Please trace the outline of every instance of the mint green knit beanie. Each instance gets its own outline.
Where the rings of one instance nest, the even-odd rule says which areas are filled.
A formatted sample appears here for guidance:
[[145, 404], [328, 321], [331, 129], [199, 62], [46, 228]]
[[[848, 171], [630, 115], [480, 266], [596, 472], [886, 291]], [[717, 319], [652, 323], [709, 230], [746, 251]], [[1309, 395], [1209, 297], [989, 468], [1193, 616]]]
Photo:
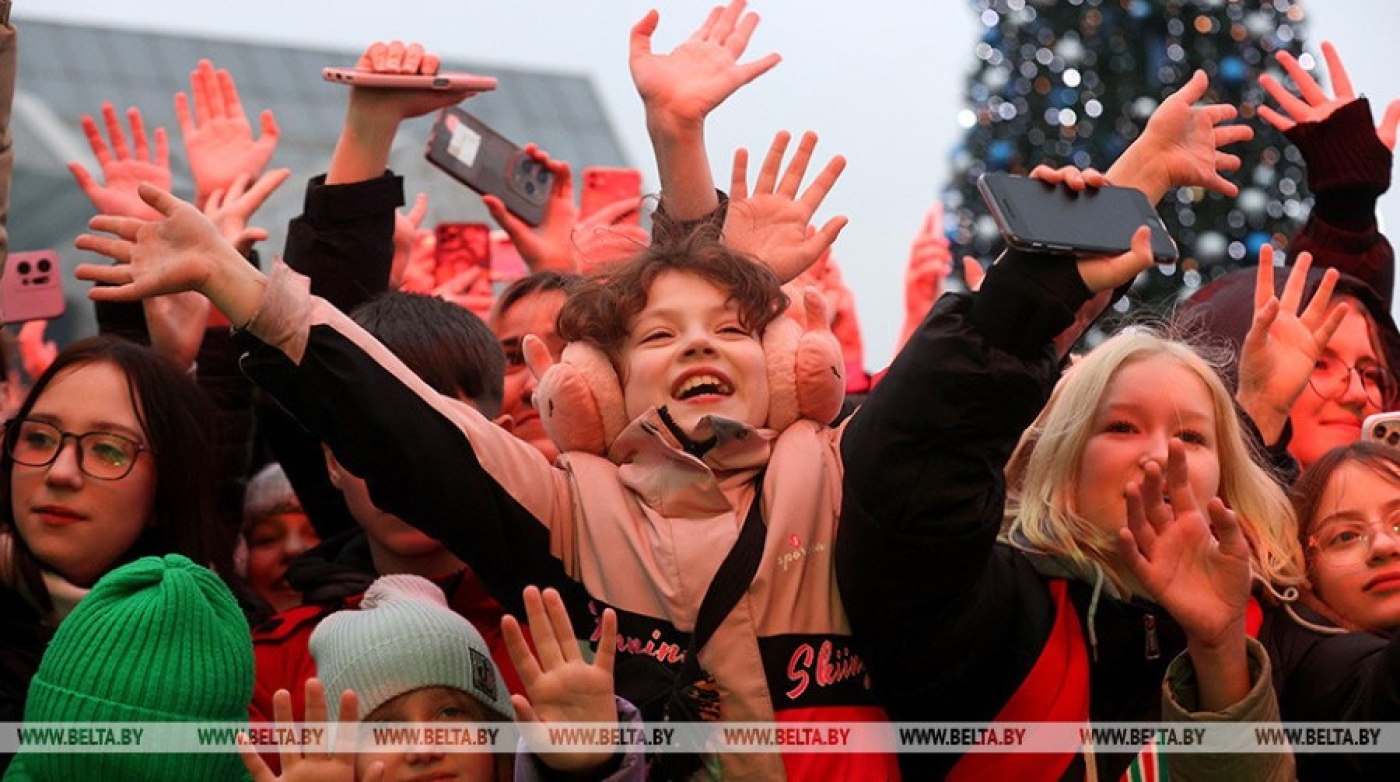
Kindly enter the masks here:
[[349, 688], [357, 694], [361, 719], [401, 694], [433, 686], [450, 687], [465, 692], [505, 722], [513, 719], [515, 714], [506, 685], [481, 634], [468, 620], [451, 610], [441, 589], [426, 579], [405, 573], [380, 577], [367, 590], [358, 610], [340, 610], [323, 619], [309, 638], [309, 649], [326, 692], [330, 721], [338, 720], [339, 694]]
[[[26, 723], [246, 721], [253, 688], [254, 661], [249, 627], [232, 593], [213, 571], [173, 554], [137, 560], [107, 573], [59, 626], [31, 683], [25, 713]], [[11, 765], [3, 780], [172, 780], [243, 780], [249, 777], [236, 752], [210, 754], [64, 753], [50, 754], [22, 751]]]

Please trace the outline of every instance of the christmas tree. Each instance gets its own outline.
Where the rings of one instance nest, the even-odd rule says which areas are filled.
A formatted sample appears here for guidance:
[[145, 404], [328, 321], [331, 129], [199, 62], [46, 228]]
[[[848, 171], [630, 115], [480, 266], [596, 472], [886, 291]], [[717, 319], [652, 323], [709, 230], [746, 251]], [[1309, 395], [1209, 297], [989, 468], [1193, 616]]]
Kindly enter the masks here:
[[1310, 205], [1301, 155], [1278, 133], [1256, 119], [1255, 108], [1266, 99], [1257, 77], [1267, 68], [1287, 84], [1273, 54], [1282, 48], [1298, 56], [1305, 68], [1313, 69], [1312, 57], [1302, 53], [1304, 12], [1294, 0], [976, 0], [972, 3], [985, 31], [975, 48], [976, 66], [967, 83], [968, 106], [958, 117], [968, 130], [964, 144], [953, 152], [953, 177], [944, 194], [949, 233], [956, 249], [989, 263], [1002, 242], [976, 186], [978, 177], [989, 170], [1025, 174], [1037, 164], [1092, 166], [1104, 171], [1137, 136], [1161, 100], [1181, 87], [1197, 68], [1206, 71], [1212, 86], [1204, 101], [1234, 104], [1256, 131], [1255, 140], [1229, 147], [1242, 161], [1242, 170], [1230, 176], [1242, 189], [1235, 199], [1188, 187], [1169, 194], [1157, 208], [1180, 249], [1180, 263], [1145, 272], [1117, 307], [1119, 315], [1134, 318], [1168, 310], [1177, 299], [1231, 270], [1255, 262], [1263, 243], [1283, 247], [1305, 218]]

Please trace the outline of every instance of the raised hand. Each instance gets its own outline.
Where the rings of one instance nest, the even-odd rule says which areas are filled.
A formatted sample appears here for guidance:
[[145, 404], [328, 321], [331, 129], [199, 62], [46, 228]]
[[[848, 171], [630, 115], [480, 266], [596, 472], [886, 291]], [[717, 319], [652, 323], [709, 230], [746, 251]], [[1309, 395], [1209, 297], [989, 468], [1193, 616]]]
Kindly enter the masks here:
[[[353, 691], [347, 690], [340, 695], [340, 718], [334, 746], [327, 741], [327, 747], [310, 747], [304, 752], [291, 745], [278, 746], [282, 775], [276, 776], [254, 749], [245, 734], [239, 733], [237, 749], [254, 782], [356, 782], [355, 767], [355, 740], [359, 724], [357, 697]], [[305, 685], [306, 722], [325, 724], [328, 716], [323, 686], [317, 678], [309, 678]], [[280, 689], [273, 698], [274, 726], [291, 729], [294, 725], [290, 692]], [[369, 766], [360, 782], [381, 782], [385, 765], [376, 761]]]
[[115, 265], [82, 264], [74, 271], [77, 278], [101, 284], [88, 292], [91, 299], [105, 301], [134, 301], [164, 294], [198, 291], [207, 296], [233, 324], [249, 324], [261, 305], [266, 280], [222, 236], [216, 227], [196, 207], [146, 183], [137, 190], [144, 201], [162, 216], [154, 221], [100, 215], [89, 222], [89, 230], [112, 235], [82, 234], [74, 243], [78, 248], [103, 254], [117, 261]]
[[242, 175], [252, 179], [260, 175], [273, 154], [279, 139], [279, 131], [271, 110], [264, 109], [260, 117], [260, 136], [255, 139], [232, 76], [226, 69], [217, 69], [205, 58], [190, 75], [190, 91], [193, 96], [193, 115], [189, 96], [182, 92], [175, 94], [175, 108], [196, 188], [196, 204], [202, 206], [210, 195], [218, 190], [229, 190]]
[[552, 190], [539, 226], [533, 228], [509, 212], [502, 201], [494, 195], [482, 195], [482, 201], [491, 215], [508, 235], [532, 273], [549, 270], [567, 273], [577, 273], [572, 242], [572, 233], [577, 220], [578, 210], [574, 200], [571, 170], [566, 161], [552, 159], [534, 144], [528, 144], [524, 149], [525, 153], [549, 169], [554, 175]]
[[[1133, 235], [1129, 252], [1117, 256], [1101, 257], [1083, 257], [1078, 260], [1079, 272], [1090, 291], [1096, 293], [1114, 289], [1130, 281], [1153, 264], [1150, 229], [1144, 224]], [[1080, 169], [1070, 166], [1053, 169], [1043, 164], [1033, 169], [1030, 176], [1044, 182], [1064, 187], [1077, 192], [1109, 184], [1107, 176], [1094, 169]], [[1096, 299], [1090, 301], [1099, 304], [1097, 311], [1088, 311], [1081, 309], [1080, 318], [1088, 317], [1083, 323], [1086, 328], [1108, 303], [1108, 298]]]
[[817, 141], [816, 133], [806, 132], [785, 172], [780, 169], [792, 135], [782, 130], [776, 136], [766, 156], [752, 192], [747, 186], [748, 151], [743, 148], [736, 150], [731, 181], [731, 198], [723, 228], [723, 242], [732, 249], [748, 254], [772, 270], [782, 282], [791, 281], [818, 260], [833, 243], [848, 221], [844, 216], [833, 217], [814, 233], [807, 231], [813, 216], [844, 169], [846, 161], [840, 154], [832, 158], [800, 196], [799, 191]]
[[435, 261], [431, 248], [423, 239], [424, 234], [431, 236], [431, 232], [422, 230], [421, 226], [427, 211], [428, 199], [425, 193], [419, 192], [408, 212], [396, 209], [393, 236], [393, 253], [389, 283], [389, 289], [417, 292], [428, 292], [434, 287], [434, 271]]
[[227, 190], [215, 189], [203, 203], [202, 211], [218, 228], [228, 242], [234, 246], [244, 256], [248, 255], [256, 242], [266, 240], [268, 236], [267, 230], [247, 225], [251, 217], [266, 200], [290, 176], [290, 169], [280, 168], [266, 172], [255, 181], [247, 174], [239, 175]]
[[[1326, 119], [1339, 108], [1355, 100], [1357, 96], [1334, 45], [1324, 40], [1322, 50], [1336, 95], [1330, 97], [1312, 76], [1291, 53], [1280, 49], [1275, 58], [1293, 80], [1302, 98], [1295, 96], [1268, 72], [1260, 76], [1260, 84], [1279, 105], [1283, 113], [1263, 104], [1258, 110], [1261, 117], [1281, 132], [1291, 130], [1297, 123], [1318, 122]], [[1397, 125], [1400, 121], [1400, 99], [1390, 103], [1376, 132], [1386, 147], [1394, 150]]]
[[587, 274], [637, 254], [649, 245], [650, 239], [646, 231], [634, 222], [619, 222], [626, 216], [640, 208], [637, 200], [628, 198], [608, 205], [576, 223], [572, 231], [571, 239], [576, 268], [581, 274]]
[[[599, 642], [592, 664], [584, 660], [562, 599], [556, 590], [548, 589], [543, 594], [532, 585], [524, 590], [523, 597], [535, 650], [532, 654], [515, 617], [504, 616], [501, 627], [511, 658], [529, 697], [512, 694], [512, 703], [527, 742], [539, 737], [526, 728], [535, 723], [617, 723], [617, 709], [614, 694], [613, 663], [617, 640], [617, 616], [611, 609], [605, 609], [602, 616]], [[576, 774], [593, 770], [608, 762], [614, 754], [610, 748], [598, 752], [542, 753], [539, 759], [553, 769]]]
[[127, 109], [134, 149], [129, 146], [114, 107], [110, 102], [104, 102], [102, 112], [111, 142], [110, 148], [103, 138], [96, 122], [90, 115], [84, 115], [82, 125], [103, 176], [104, 184], [99, 184], [83, 165], [75, 161], [69, 163], [69, 170], [100, 214], [147, 219], [159, 217], [137, 194], [138, 187], [143, 181], [169, 191], [172, 185], [166, 134], [164, 128], [155, 128], [154, 135], [155, 148], [153, 157], [140, 111], [134, 107]]
[[898, 345], [902, 346], [926, 316], [933, 304], [943, 293], [946, 280], [952, 270], [952, 256], [949, 242], [943, 231], [944, 214], [941, 202], [935, 201], [928, 211], [912, 244], [905, 275], [905, 319]]
[[[384, 89], [353, 86], [350, 90], [346, 119], [327, 172], [326, 184], [339, 184], [370, 180], [384, 174], [394, 138], [402, 121], [457, 104], [471, 96], [472, 91], [465, 89]], [[357, 70], [390, 74], [436, 74], [440, 66], [440, 57], [417, 44], [391, 41], [371, 43], [362, 54], [355, 66]]]
[[1317, 361], [1346, 314], [1346, 302], [1331, 305], [1331, 296], [1340, 273], [1329, 268], [1305, 309], [1302, 302], [1312, 258], [1308, 252], [1299, 253], [1286, 281], [1282, 300], [1275, 295], [1273, 247], [1265, 244], [1260, 253], [1254, 296], [1254, 316], [1240, 353], [1237, 398], [1268, 444], [1276, 442], [1282, 431], [1294, 402], [1306, 386]]
[[1209, 85], [1205, 73], [1198, 70], [1182, 88], [1170, 96], [1154, 111], [1142, 133], [1108, 170], [1107, 177], [1115, 185], [1133, 187], [1143, 191], [1152, 203], [1156, 203], [1170, 190], [1181, 187], [1201, 187], [1232, 197], [1238, 194], [1238, 187], [1222, 176], [1221, 172], [1233, 172], [1241, 167], [1239, 156], [1222, 151], [1223, 146], [1253, 139], [1253, 131], [1248, 125], [1224, 125], [1239, 114], [1234, 106], [1223, 104], [1195, 105], [1205, 94]]
[[1190, 484], [1184, 442], [1171, 440], [1165, 469], [1156, 461], [1146, 461], [1142, 483], [1126, 485], [1127, 526], [1118, 532], [1118, 557], [1152, 600], [1164, 607], [1183, 628], [1201, 688], [1202, 711], [1220, 710], [1240, 699], [1250, 688], [1245, 650], [1245, 611], [1250, 592], [1251, 552], [1237, 517], [1217, 496], [1210, 499], [1205, 508], [1199, 507]]
[[691, 129], [698, 128], [710, 112], [738, 89], [774, 67], [781, 59], [777, 53], [772, 53], [744, 65], [739, 62], [759, 21], [758, 14], [744, 12], [746, 0], [734, 0], [729, 5], [715, 7], [701, 26], [687, 39], [668, 54], [653, 53], [651, 41], [659, 22], [659, 13], [653, 9], [631, 29], [629, 65], [634, 83], [645, 105], [649, 124]]

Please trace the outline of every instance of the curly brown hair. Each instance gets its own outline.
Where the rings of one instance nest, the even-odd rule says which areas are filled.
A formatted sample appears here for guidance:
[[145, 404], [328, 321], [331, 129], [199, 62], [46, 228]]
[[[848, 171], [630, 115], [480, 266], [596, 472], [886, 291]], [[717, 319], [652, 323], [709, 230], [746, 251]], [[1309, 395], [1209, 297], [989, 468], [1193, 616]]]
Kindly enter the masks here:
[[657, 278], [670, 271], [689, 274], [704, 280], [729, 293], [729, 301], [735, 302], [742, 325], [757, 337], [761, 337], [764, 328], [788, 308], [788, 300], [777, 277], [766, 267], [747, 256], [724, 246], [712, 232], [699, 231], [676, 241], [652, 245], [631, 259], [585, 279], [583, 285], [571, 294], [558, 315], [557, 332], [566, 342], [584, 341], [603, 351], [617, 370], [622, 366], [621, 355], [634, 320], [646, 306], [650, 289]]

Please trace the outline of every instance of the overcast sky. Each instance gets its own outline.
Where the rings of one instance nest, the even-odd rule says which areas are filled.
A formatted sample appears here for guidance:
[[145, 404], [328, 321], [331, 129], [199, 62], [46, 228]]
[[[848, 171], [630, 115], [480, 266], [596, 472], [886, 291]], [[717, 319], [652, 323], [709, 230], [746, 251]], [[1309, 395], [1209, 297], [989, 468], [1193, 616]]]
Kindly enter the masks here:
[[[956, 122], [979, 28], [969, 3], [959, 0], [869, 0], [841, 3], [824, 0], [753, 1], [751, 7], [764, 17], [749, 49], [752, 58], [777, 50], [785, 61], [718, 109], [709, 122], [709, 146], [719, 182], [728, 182], [728, 162], [735, 146], [762, 148], [779, 128], [816, 130], [822, 138], [817, 152], [846, 154], [849, 166], [818, 218], [843, 213], [852, 219], [835, 252], [859, 300], [869, 368], [878, 370], [890, 358], [902, 315], [903, 271], [908, 245], [925, 209], [947, 180], [947, 154], [963, 134]], [[668, 50], [700, 23], [711, 4], [690, 0], [656, 3], [639, 0], [393, 0], [235, 0], [231, 2], [206, 0], [16, 0], [13, 15], [21, 29], [25, 18], [76, 21], [262, 42], [358, 49], [375, 39], [416, 40], [437, 51], [482, 62], [583, 73], [593, 77], [634, 165], [641, 167], [654, 191], [654, 166], [626, 65], [628, 27], [655, 5], [663, 11], [655, 47]], [[1310, 50], [1326, 38], [1337, 43], [1355, 85], [1381, 105], [1400, 95], [1400, 70], [1394, 63], [1395, 34], [1400, 32], [1400, 3], [1376, 0], [1316, 0], [1308, 5]], [[1380, 204], [1389, 226], [1400, 226], [1400, 197], [1392, 190]]]

